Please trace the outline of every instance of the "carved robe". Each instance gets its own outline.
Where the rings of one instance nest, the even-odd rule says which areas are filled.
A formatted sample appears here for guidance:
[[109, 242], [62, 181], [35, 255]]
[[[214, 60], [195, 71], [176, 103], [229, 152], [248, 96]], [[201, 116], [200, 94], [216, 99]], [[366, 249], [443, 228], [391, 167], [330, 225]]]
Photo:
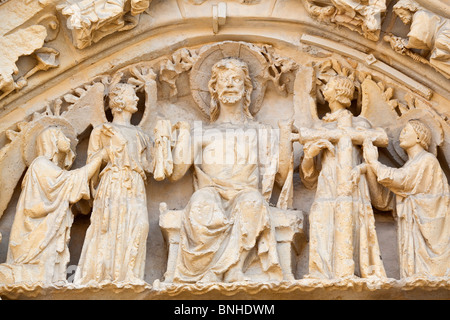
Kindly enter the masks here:
[[214, 126], [211, 131], [215, 138], [208, 137], [208, 129], [202, 138], [193, 138], [202, 141], [202, 162], [195, 164], [195, 184], [196, 190], [184, 211], [180, 236], [180, 244], [175, 273], [174, 282], [222, 281], [228, 270], [238, 262], [241, 251], [255, 249], [256, 255], [260, 260], [263, 271], [268, 272], [274, 280], [282, 280], [282, 274], [276, 249], [275, 231], [271, 225], [269, 201], [278, 164], [278, 154], [270, 151], [270, 147], [277, 146], [276, 142], [263, 143], [258, 133], [270, 128], [252, 122], [248, 128], [254, 129], [255, 135], [247, 135], [248, 139], [242, 134], [236, 133], [243, 127], [230, 125]]
[[431, 65], [446, 75], [448, 79], [450, 76], [450, 20], [439, 16], [425, 10], [419, 10], [414, 14], [413, 19], [408, 37], [408, 48], [431, 50], [431, 53], [429, 58]]
[[12, 227], [6, 264], [1, 265], [2, 274], [11, 273], [15, 283], [22, 282], [42, 282], [48, 284], [54, 282], [66, 280], [66, 270], [70, 257], [68, 246], [70, 238], [70, 230], [73, 220], [73, 215], [69, 206], [83, 198], [88, 199], [90, 195], [87, 168], [82, 168], [70, 171], [63, 170], [45, 157], [41, 156], [35, 159], [30, 166], [24, 178], [22, 186], [22, 192], [17, 206], [15, 219]]
[[379, 183], [387, 187], [396, 194], [398, 224], [400, 263], [401, 278], [415, 275], [428, 276], [450, 276], [450, 194], [448, 182], [436, 157], [425, 151], [423, 151], [414, 158], [407, 161], [401, 169], [390, 168], [381, 164], [377, 165], [376, 170]]
[[146, 171], [150, 166], [150, 140], [139, 127], [111, 124], [103, 124], [93, 130], [90, 139], [88, 151], [88, 157], [103, 149], [107, 150], [109, 160], [107, 165], [100, 174], [100, 181], [94, 193], [93, 211], [91, 217], [91, 223], [87, 231], [78, 267], [75, 275], [74, 284], [86, 284], [91, 281], [100, 282], [143, 282], [146, 251], [146, 243], [149, 227], [145, 185], [146, 177]]
[[[310, 234], [309, 273], [308, 277], [331, 279], [335, 278], [334, 256], [339, 249], [334, 245], [335, 225], [335, 218], [337, 207], [336, 200], [338, 196], [337, 169], [339, 165], [337, 151], [335, 156], [329, 150], [325, 149], [319, 157], [315, 159], [316, 165], [308, 172], [301, 173], [305, 186], [311, 189], [316, 188], [316, 195], [309, 214]], [[358, 185], [353, 186], [352, 196], [353, 208], [353, 259], [355, 263], [355, 273], [364, 278], [372, 276], [381, 277], [386, 277], [385, 270], [381, 259], [380, 252], [375, 226], [375, 221], [371, 201], [369, 185], [365, 175], [361, 175]], [[337, 127], [336, 117], [343, 116], [350, 111], [344, 110], [338, 114], [330, 114], [323, 119], [323, 127], [333, 129]], [[362, 163], [361, 147], [353, 145], [353, 168]], [[353, 117], [353, 125], [362, 129], [372, 127], [366, 120], [360, 117]], [[380, 203], [377, 207], [388, 207], [390, 202], [386, 199], [378, 199]]]
[[75, 44], [80, 50], [117, 31], [122, 31], [131, 29], [136, 26], [138, 19], [134, 18], [146, 10], [150, 4], [150, 0], [87, 0], [83, 1], [68, 2], [59, 6], [63, 15], [67, 17], [67, 27], [72, 30]]

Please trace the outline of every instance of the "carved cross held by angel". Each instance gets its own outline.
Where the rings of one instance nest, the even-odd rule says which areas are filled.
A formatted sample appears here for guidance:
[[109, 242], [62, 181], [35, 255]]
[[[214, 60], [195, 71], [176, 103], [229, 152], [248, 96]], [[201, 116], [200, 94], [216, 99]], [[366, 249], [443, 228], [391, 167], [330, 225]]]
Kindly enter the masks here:
[[383, 129], [369, 129], [366, 123], [361, 123], [358, 119], [354, 120], [352, 113], [346, 109], [350, 105], [354, 92], [354, 85], [351, 79], [341, 76], [334, 76], [328, 83], [324, 91], [324, 97], [328, 102], [332, 112], [325, 117], [324, 122], [336, 123], [334, 126], [315, 129], [301, 128], [300, 133], [294, 135], [294, 139], [304, 145], [305, 156], [302, 165], [303, 170], [308, 171], [312, 166], [313, 158], [319, 154], [322, 149], [328, 149], [336, 158], [336, 183], [335, 198], [334, 234], [333, 244], [336, 249], [330, 261], [334, 266], [334, 277], [346, 277], [353, 276], [355, 269], [353, 243], [353, 230], [355, 222], [354, 201], [353, 196], [354, 176], [362, 172], [355, 172], [354, 146], [363, 144], [366, 139], [372, 140], [375, 146], [385, 147], [388, 143], [388, 137]]

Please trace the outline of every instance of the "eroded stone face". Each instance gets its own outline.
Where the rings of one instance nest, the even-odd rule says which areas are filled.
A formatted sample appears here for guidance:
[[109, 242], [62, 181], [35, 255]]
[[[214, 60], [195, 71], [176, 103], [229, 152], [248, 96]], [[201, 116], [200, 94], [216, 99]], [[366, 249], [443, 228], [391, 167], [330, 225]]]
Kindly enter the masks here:
[[433, 10], [439, 1], [399, 0], [388, 13], [385, 1], [369, 1], [359, 5], [353, 1], [136, 1], [47, 1], [31, 2], [24, 12], [25, 0], [11, 0], [0, 5], [0, 16], [8, 20], [0, 29], [0, 121], [0, 216], [0, 295], [9, 298], [58, 296], [71, 299], [83, 292], [95, 297], [188, 297], [196, 293], [212, 299], [223, 296], [273, 298], [293, 292], [300, 298], [313, 289], [317, 298], [331, 297], [333, 289], [341, 289], [343, 298], [368, 297], [382, 289], [387, 298], [404, 297], [405, 290], [422, 295], [425, 289], [440, 297], [448, 293], [450, 262], [449, 119], [450, 94], [446, 66], [449, 62], [446, 53], [447, 8], [439, 12]]

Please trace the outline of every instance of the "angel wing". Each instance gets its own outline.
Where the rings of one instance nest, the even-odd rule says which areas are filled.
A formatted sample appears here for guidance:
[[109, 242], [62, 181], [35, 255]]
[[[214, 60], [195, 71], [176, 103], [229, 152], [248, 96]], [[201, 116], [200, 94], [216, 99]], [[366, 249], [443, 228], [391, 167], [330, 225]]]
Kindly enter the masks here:
[[372, 80], [367, 78], [361, 83], [362, 95], [362, 99], [361, 116], [367, 119], [375, 127], [381, 127], [387, 132], [389, 139], [389, 144], [387, 148], [389, 158], [398, 166], [404, 165], [408, 158], [406, 154], [398, 145], [398, 140], [399, 134], [404, 125], [402, 121], [398, 121], [398, 115], [391, 105], [385, 100], [382, 89]]
[[[78, 135], [85, 131], [91, 124], [94, 127], [103, 123], [108, 122], [104, 110], [104, 105], [103, 100], [105, 87], [102, 83], [98, 82], [87, 88], [89, 89], [82, 91], [79, 97], [75, 97], [70, 101], [74, 102], [62, 116], [63, 117], [70, 122], [75, 129]], [[69, 99], [66, 94], [63, 98]]]
[[299, 65], [294, 84], [294, 111], [296, 115], [296, 126], [301, 127], [306, 127], [308, 128], [314, 125], [319, 119], [317, 111], [316, 90], [316, 76], [314, 68], [311, 66], [305, 66]]
[[450, 126], [432, 109], [425, 106], [418, 108], [403, 108], [400, 116], [394, 108], [397, 103], [392, 103], [384, 90], [376, 83], [372, 79], [366, 78], [361, 85], [362, 91], [362, 103], [361, 116], [367, 119], [375, 127], [380, 127], [385, 129], [389, 137], [389, 144], [387, 148], [388, 156], [393, 160], [396, 165], [401, 166], [408, 160], [408, 156], [399, 144], [399, 136], [401, 131], [408, 121], [412, 119], [418, 119], [426, 123], [430, 128], [432, 132], [432, 140], [429, 151], [437, 156], [439, 148], [443, 153], [447, 168], [450, 157], [450, 143], [448, 142], [450, 137]]
[[26, 168], [25, 162], [22, 156], [21, 144], [22, 144], [20, 137], [15, 136], [11, 142], [0, 150], [0, 178], [2, 182], [2, 187], [0, 190], [0, 219], [6, 209], [13, 195], [16, 186]]
[[107, 121], [105, 116], [103, 104], [104, 86], [102, 83], [96, 83], [87, 87], [87, 89], [78, 89], [62, 98], [71, 104], [65, 112], [59, 115], [59, 103], [57, 103], [56, 114], [49, 114], [49, 108], [42, 114], [38, 114], [29, 122], [24, 122], [19, 125], [20, 132], [10, 131], [7, 134], [11, 142], [0, 150], [0, 178], [2, 182], [2, 187], [0, 190], [0, 219], [6, 210], [13, 195], [15, 189], [29, 163], [31, 163], [32, 159], [25, 159], [27, 156], [24, 147], [30, 144], [30, 135], [26, 132], [43, 116], [52, 116], [62, 119], [64, 123], [70, 124], [77, 136], [84, 132], [90, 126], [96, 126]]

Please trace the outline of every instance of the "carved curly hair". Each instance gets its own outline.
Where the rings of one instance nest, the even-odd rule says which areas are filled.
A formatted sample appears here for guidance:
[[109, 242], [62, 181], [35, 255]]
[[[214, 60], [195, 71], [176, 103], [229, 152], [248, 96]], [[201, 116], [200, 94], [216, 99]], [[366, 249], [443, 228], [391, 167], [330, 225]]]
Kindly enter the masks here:
[[116, 113], [118, 113], [122, 112], [125, 107], [125, 103], [123, 99], [123, 96], [126, 90], [129, 90], [129, 88], [133, 89], [133, 93], [134, 91], [134, 87], [132, 84], [124, 83], [117, 83], [110, 89], [109, 96], [109, 106], [113, 115]]
[[230, 64], [234, 67], [242, 69], [245, 75], [244, 84], [245, 88], [244, 105], [243, 109], [245, 116], [249, 119], [253, 119], [249, 109], [251, 101], [251, 95], [253, 88], [252, 81], [249, 72], [249, 68], [245, 62], [237, 58], [224, 58], [218, 62], [212, 67], [211, 78], [208, 84], [209, 91], [211, 96], [210, 115], [210, 121], [213, 122], [217, 119], [220, 113], [220, 108], [218, 99], [218, 95], [216, 86], [219, 73], [220, 70], [226, 70], [231, 68]]
[[328, 81], [327, 86], [333, 86], [335, 90], [335, 96], [336, 100], [346, 107], [349, 107], [354, 96], [355, 86], [352, 80], [346, 77], [342, 76], [334, 76]]
[[413, 127], [413, 128], [417, 135], [418, 139], [418, 143], [426, 150], [428, 150], [431, 142], [432, 136], [432, 134], [430, 128], [426, 124], [421, 121], [417, 119], [412, 119], [407, 122]]

